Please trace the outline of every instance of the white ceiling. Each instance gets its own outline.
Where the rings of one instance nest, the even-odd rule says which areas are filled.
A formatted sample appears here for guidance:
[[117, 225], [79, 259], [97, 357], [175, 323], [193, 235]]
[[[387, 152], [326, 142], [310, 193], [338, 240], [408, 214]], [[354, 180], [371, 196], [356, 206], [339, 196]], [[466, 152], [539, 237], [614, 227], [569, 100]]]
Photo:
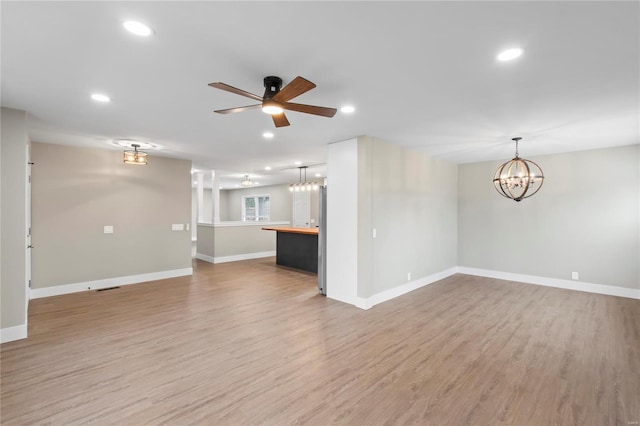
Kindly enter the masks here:
[[[159, 146], [154, 154], [193, 160], [195, 168], [225, 170], [229, 186], [247, 174], [264, 184], [298, 180], [294, 160], [308, 165], [326, 162], [326, 144], [366, 134], [458, 163], [511, 158], [513, 153], [512, 136], [523, 136], [519, 151], [524, 156], [640, 143], [640, 4], [636, 2], [267, 2], [55, 2], [1, 2], [1, 105], [28, 111], [28, 128], [33, 141], [115, 149], [113, 139], [133, 139]], [[270, 118], [258, 109], [230, 115], [213, 114], [213, 110], [252, 104], [249, 99], [206, 86], [217, 80], [262, 96], [264, 75], [278, 75], [287, 83], [298, 74], [316, 83], [318, 87], [293, 101], [331, 107], [353, 104], [357, 111], [349, 116], [340, 112], [332, 119], [288, 111], [291, 126], [275, 129]], [[123, 30], [121, 22], [132, 19], [143, 21], [155, 30], [154, 36], [142, 39]], [[495, 61], [496, 54], [513, 45], [524, 49], [524, 56], [507, 64]], [[99, 105], [88, 96], [95, 92], [107, 93], [113, 102]], [[260, 135], [268, 130], [276, 134], [270, 141]], [[287, 175], [276, 171], [290, 167]], [[268, 164], [274, 171], [263, 171]]]

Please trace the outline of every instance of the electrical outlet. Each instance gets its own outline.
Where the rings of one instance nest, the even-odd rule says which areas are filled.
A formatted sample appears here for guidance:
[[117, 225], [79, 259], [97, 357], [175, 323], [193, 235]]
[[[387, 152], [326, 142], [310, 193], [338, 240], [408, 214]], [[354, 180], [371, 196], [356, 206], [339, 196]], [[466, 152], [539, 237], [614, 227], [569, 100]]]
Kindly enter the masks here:
[[372, 231], [372, 238], [376, 238], [377, 236], [377, 232], [375, 228]]
[[577, 272], [572, 272], [571, 277], [574, 280], [579, 280], [579, 273]]
[[103, 230], [104, 234], [113, 234], [114, 230], [114, 227], [112, 226], [104, 226]]
[[407, 281], [411, 281], [411, 274], [409, 271], [407, 274]]

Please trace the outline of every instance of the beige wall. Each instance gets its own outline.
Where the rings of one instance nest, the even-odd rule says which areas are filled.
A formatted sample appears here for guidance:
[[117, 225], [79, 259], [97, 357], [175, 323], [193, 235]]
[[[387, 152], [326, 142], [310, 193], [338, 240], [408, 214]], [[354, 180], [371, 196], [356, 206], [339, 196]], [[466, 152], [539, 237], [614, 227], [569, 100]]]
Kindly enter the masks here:
[[620, 147], [535, 157], [529, 158], [541, 166], [545, 175], [545, 183], [537, 194], [518, 203], [500, 196], [495, 190], [491, 181], [500, 161], [459, 165], [458, 262], [460, 266], [570, 280], [572, 272], [579, 272], [580, 282], [640, 289], [640, 176], [640, 144]]
[[287, 185], [272, 185], [253, 188], [245, 188], [229, 190], [222, 190], [220, 200], [220, 211], [221, 221], [226, 214], [226, 220], [233, 221], [242, 221], [242, 196], [268, 194], [270, 198], [271, 213], [270, 218], [271, 221], [292, 221], [292, 197]]
[[26, 290], [27, 268], [26, 245], [27, 225], [26, 221], [27, 185], [26, 181], [27, 165], [27, 149], [29, 142], [26, 127], [26, 112], [2, 107], [0, 116], [1, 122], [0, 153], [0, 202], [1, 206], [0, 221], [0, 327], [4, 330], [2, 340], [14, 340], [15, 336], [4, 337], [7, 328], [24, 326], [24, 333], [22, 337], [26, 337], [26, 307], [27, 301]]
[[327, 275], [327, 296], [350, 303], [359, 304], [358, 298], [364, 299], [447, 270], [457, 265], [457, 165], [366, 136], [352, 140], [330, 144], [328, 154], [327, 246], [328, 250]]
[[[445, 161], [434, 159], [422, 153], [410, 150], [370, 137], [362, 137], [358, 139], [359, 170], [359, 232], [358, 297], [368, 297], [456, 266], [457, 260], [457, 165]], [[372, 239], [372, 229], [376, 229], [376, 238]]]
[[[32, 171], [32, 220], [34, 245], [32, 287], [39, 288], [149, 273], [191, 268], [190, 231], [171, 231], [172, 224], [189, 224], [191, 220], [191, 190], [190, 161], [150, 156], [148, 166], [124, 165], [121, 152], [37, 143], [32, 144], [32, 157], [37, 166]], [[114, 234], [103, 234], [104, 225], [114, 226]]]
[[238, 226], [215, 227], [215, 249], [214, 253], [216, 258], [229, 256], [233, 256], [273, 251], [275, 252], [276, 248], [276, 232], [263, 230], [261, 226], [256, 225]]

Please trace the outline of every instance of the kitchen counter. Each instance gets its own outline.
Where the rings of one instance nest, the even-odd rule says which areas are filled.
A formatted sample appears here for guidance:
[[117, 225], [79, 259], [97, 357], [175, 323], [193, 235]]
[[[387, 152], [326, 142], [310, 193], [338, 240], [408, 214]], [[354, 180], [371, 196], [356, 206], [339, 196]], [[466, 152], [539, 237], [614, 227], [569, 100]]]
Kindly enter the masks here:
[[318, 273], [318, 228], [275, 227], [263, 227], [262, 230], [277, 231], [276, 252], [276, 264], [303, 270], [314, 273]]

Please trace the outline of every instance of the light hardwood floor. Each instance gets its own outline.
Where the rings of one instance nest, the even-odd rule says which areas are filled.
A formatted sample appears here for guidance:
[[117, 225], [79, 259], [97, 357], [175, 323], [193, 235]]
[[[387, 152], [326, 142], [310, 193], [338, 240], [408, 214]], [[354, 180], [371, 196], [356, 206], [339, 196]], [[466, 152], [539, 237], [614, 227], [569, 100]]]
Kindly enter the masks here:
[[392, 425], [398, 424], [443, 425], [482, 424], [543, 425], [637, 425], [640, 418], [640, 301], [461, 275], [456, 275], [365, 311], [317, 295], [314, 275], [276, 267], [273, 258], [213, 265], [196, 260], [194, 276], [123, 287], [111, 291], [81, 293], [31, 301], [28, 339], [1, 345], [1, 425], [44, 424], [157, 424], [266, 425], [307, 424]]

